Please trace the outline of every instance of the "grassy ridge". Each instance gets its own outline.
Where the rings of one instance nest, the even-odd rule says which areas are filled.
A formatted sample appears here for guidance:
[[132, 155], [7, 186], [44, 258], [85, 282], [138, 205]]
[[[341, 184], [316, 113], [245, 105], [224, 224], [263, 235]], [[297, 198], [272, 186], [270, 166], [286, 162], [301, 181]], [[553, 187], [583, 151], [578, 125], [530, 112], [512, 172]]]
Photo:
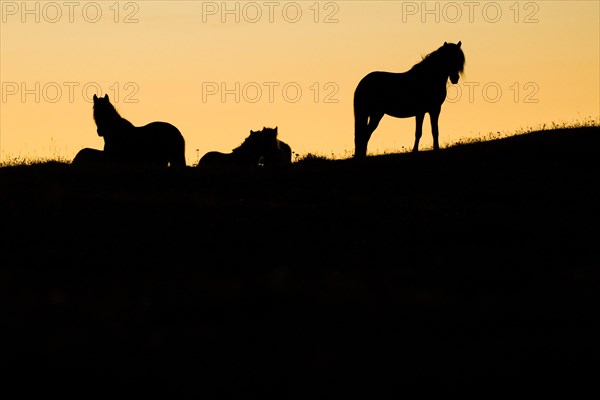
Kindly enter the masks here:
[[390, 389], [398, 393], [420, 393], [434, 388], [463, 394], [465, 390], [512, 391], [512, 384], [525, 384], [533, 391], [577, 390], [591, 380], [589, 365], [597, 363], [596, 297], [600, 287], [597, 245], [598, 163], [599, 127], [541, 131], [493, 141], [460, 145], [434, 153], [381, 155], [363, 161], [307, 158], [285, 170], [227, 171], [109, 171], [77, 170], [61, 163], [0, 168], [2, 224], [2, 276], [9, 305], [8, 330], [14, 335], [5, 362], [13, 371], [38, 371], [48, 385], [63, 391], [76, 381], [102, 395], [120, 391], [254, 398], [333, 398], [359, 393], [379, 398]]

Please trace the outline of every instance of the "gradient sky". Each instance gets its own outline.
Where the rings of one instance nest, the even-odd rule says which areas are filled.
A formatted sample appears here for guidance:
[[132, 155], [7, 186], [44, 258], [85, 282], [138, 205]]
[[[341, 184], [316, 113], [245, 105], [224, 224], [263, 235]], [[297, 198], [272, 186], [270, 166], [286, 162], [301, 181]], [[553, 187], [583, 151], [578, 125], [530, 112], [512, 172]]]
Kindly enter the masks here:
[[[138, 126], [161, 120], [177, 125], [186, 139], [186, 159], [191, 166], [208, 150], [231, 151], [253, 130], [277, 126], [280, 137], [300, 156], [308, 153], [345, 158], [353, 154], [353, 92], [362, 76], [374, 70], [404, 72], [445, 42], [461, 42], [467, 59], [465, 73], [458, 85], [451, 85], [440, 116], [440, 140], [442, 147], [462, 139], [590, 118], [598, 121], [600, 113], [600, 1], [460, 1], [456, 2], [388, 1], [233, 1], [80, 1], [4, 1], [0, 1], [0, 162], [15, 158], [73, 157], [81, 147], [103, 148], [92, 117], [92, 95], [108, 94], [123, 117]], [[410, 149], [414, 139], [414, 118], [400, 119], [385, 116], [368, 145], [371, 154]], [[422, 147], [431, 146], [429, 119], [425, 118]]]

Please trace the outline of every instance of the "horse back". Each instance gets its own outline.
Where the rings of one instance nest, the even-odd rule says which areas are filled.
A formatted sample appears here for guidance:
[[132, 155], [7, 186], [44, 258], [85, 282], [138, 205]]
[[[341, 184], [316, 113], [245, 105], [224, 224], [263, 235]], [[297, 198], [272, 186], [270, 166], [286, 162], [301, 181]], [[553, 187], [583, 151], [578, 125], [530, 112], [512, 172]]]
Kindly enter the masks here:
[[400, 73], [379, 71], [375, 71], [366, 75], [359, 83], [355, 91], [355, 101], [360, 100], [365, 100], [374, 101], [373, 95], [379, 98], [392, 98], [404, 93], [409, 94], [414, 94], [421, 88], [422, 84], [416, 75], [409, 71]]
[[290, 146], [286, 143], [282, 141], [278, 140], [278, 145], [280, 152], [282, 161], [286, 164], [288, 164], [292, 162], [292, 150]]
[[426, 112], [439, 107], [446, 97], [446, 89], [445, 84], [441, 86], [435, 82], [422, 78], [417, 71], [410, 70], [402, 73], [375, 71], [368, 74], [357, 85], [354, 96], [354, 106], [355, 114], [369, 114], [373, 112], [382, 112], [397, 117], [410, 117], [419, 112]]
[[222, 153], [217, 151], [211, 151], [202, 156], [198, 162], [197, 167], [211, 167], [228, 165], [232, 164], [231, 154]]
[[103, 151], [95, 149], [89, 148], [84, 148], [77, 153], [72, 162], [72, 165], [79, 167], [96, 167], [106, 163], [107, 160]]
[[136, 152], [143, 158], [160, 163], [169, 163], [173, 166], [185, 166], [185, 142], [183, 136], [177, 127], [169, 123], [157, 121], [140, 127], [135, 128], [135, 133], [132, 137], [131, 147], [137, 148]]
[[166, 122], [153, 122], [143, 126], [136, 128], [137, 132], [153, 140], [157, 143], [168, 144], [176, 143], [178, 144], [183, 142], [183, 136], [177, 127], [171, 124]]

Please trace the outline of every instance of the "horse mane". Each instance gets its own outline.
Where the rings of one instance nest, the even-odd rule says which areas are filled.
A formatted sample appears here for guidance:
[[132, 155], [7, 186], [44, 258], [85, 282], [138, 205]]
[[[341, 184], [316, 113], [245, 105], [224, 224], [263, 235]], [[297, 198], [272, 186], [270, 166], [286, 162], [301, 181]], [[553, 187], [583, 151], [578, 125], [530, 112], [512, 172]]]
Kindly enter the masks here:
[[231, 153], [240, 156], [251, 153], [261, 146], [261, 141], [262, 137], [260, 137], [260, 131], [255, 131], [257, 132], [251, 130], [249, 135], [240, 145], [233, 149]]
[[[415, 70], [426, 69], [430, 68], [432, 65], [436, 65], [439, 61], [441, 59], [449, 53], [445, 52], [448, 50], [447, 46], [452, 44], [445, 44], [437, 49], [423, 56], [421, 61], [415, 64], [411, 69]], [[464, 70], [464, 65], [466, 60], [464, 53], [461, 48], [454, 45], [458, 51], [455, 54], [459, 57], [455, 60], [451, 60], [457, 62], [458, 72], [462, 74]]]
[[277, 134], [277, 128], [271, 128], [263, 127], [263, 129], [259, 131], [250, 131], [250, 135], [237, 147], [232, 150], [232, 153], [238, 153], [250, 150], [250, 148], [254, 149], [257, 147], [262, 147], [265, 142], [270, 139], [276, 142]]

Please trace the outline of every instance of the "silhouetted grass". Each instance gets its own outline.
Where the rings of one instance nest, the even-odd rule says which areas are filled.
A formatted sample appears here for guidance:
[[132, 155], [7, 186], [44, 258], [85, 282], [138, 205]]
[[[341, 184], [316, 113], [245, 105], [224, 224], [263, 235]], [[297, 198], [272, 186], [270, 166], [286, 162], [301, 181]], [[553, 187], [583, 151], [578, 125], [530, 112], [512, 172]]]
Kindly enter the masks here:
[[435, 152], [388, 154], [357, 160], [307, 156], [283, 170], [260, 168], [245, 171], [80, 169], [58, 162], [0, 167], [0, 206], [2, 211], [1, 276], [7, 309], [3, 322], [8, 339], [2, 362], [15, 373], [35, 380], [37, 385], [21, 386], [21, 392], [57, 392], [85, 397], [158, 394], [175, 398], [345, 398], [351, 395], [368, 398], [435, 392], [509, 394], [574, 393], [594, 382], [598, 358], [597, 299], [600, 286], [597, 226], [600, 127], [582, 127], [539, 131], [495, 140], [457, 145]]

